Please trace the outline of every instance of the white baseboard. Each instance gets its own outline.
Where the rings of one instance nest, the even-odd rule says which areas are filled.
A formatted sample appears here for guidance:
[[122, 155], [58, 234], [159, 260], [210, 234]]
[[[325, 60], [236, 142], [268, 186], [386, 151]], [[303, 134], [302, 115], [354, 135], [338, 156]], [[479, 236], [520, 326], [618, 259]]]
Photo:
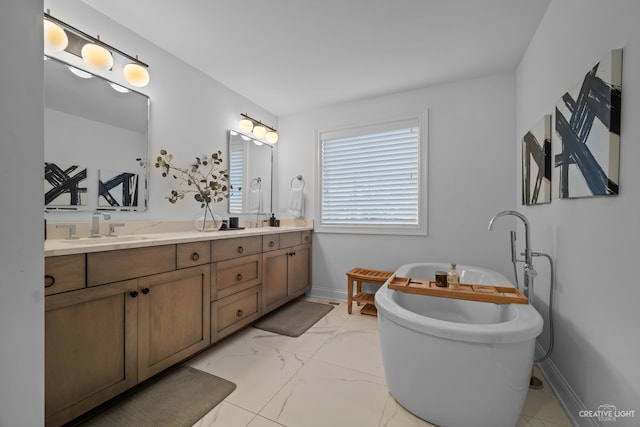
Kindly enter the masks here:
[[330, 288], [313, 286], [309, 293], [310, 296], [327, 299], [338, 301], [347, 301], [347, 293], [346, 289], [344, 290], [337, 290], [334, 288]]
[[[578, 414], [582, 411], [587, 409], [585, 406], [561, 373], [550, 357], [546, 361], [538, 363], [538, 367], [544, 376], [548, 385], [550, 386], [573, 425], [579, 427], [601, 427], [599, 423], [593, 418], [579, 417]], [[545, 350], [538, 342], [536, 345], [536, 358], [543, 357]]]

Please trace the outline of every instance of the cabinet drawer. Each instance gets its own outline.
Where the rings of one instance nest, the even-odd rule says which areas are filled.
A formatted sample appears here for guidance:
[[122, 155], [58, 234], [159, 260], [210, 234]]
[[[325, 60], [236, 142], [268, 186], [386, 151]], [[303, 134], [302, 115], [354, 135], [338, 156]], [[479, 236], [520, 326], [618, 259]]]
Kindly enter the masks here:
[[211, 324], [212, 342], [221, 338], [237, 330], [256, 319], [261, 315], [261, 286], [258, 285], [212, 303], [211, 310], [212, 315]]
[[244, 237], [228, 239], [214, 240], [211, 243], [211, 262], [215, 262], [242, 256], [257, 254], [262, 253], [262, 236], [251, 236], [249, 237]]
[[215, 263], [213, 267], [211, 295], [212, 300], [223, 298], [239, 291], [243, 290], [261, 283], [262, 275], [262, 259], [261, 255], [254, 255], [250, 256]]
[[211, 246], [209, 241], [203, 241], [201, 242], [195, 242], [179, 244], [177, 246], [177, 267], [178, 269], [207, 264], [210, 262], [210, 248]]
[[262, 247], [263, 252], [265, 252], [279, 249], [280, 245], [280, 235], [278, 234], [269, 234], [263, 236], [263, 249]]
[[68, 291], [80, 289], [85, 287], [86, 281], [85, 254], [75, 254], [69, 255], [49, 257], [45, 257], [45, 275], [44, 280], [45, 296]]
[[302, 243], [302, 232], [289, 232], [280, 234], [280, 247], [283, 248], [299, 245]]
[[174, 270], [176, 269], [176, 245], [162, 245], [164, 246], [148, 247], [92, 253], [87, 254], [87, 286], [95, 286], [107, 283], [126, 280]]

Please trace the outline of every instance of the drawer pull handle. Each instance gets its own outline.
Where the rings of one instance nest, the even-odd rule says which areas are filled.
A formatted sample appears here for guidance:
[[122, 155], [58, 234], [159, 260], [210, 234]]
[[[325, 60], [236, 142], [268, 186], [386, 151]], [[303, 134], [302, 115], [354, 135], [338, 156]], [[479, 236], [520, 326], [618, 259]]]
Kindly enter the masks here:
[[44, 278], [44, 287], [47, 288], [48, 288], [54, 285], [55, 283], [55, 277], [50, 275], [45, 275]]
[[237, 281], [241, 281], [243, 278], [242, 274], [238, 273], [236, 277]]
[[142, 291], [142, 293], [146, 295], [147, 294], [151, 291], [150, 290], [149, 288], [144, 288], [140, 291]]
[[195, 252], [193, 254], [192, 252], [191, 259], [194, 261], [198, 261], [200, 257], [199, 253]]
[[237, 317], [242, 317], [243, 315], [243, 310], [239, 309], [238, 309], [236, 313]]
[[132, 291], [131, 290], [130, 295], [132, 298], [136, 298], [138, 296], [138, 292], [136, 291]]
[[242, 253], [244, 252], [244, 248], [242, 246], [238, 246], [240, 247], [237, 247], [237, 251], [238, 253]]
[[275, 242], [274, 241], [270, 241], [269, 243], [269, 247], [273, 247], [275, 246]]
[[294, 251], [292, 251], [287, 255], [291, 256], [295, 256], [296, 254], [296, 252]]

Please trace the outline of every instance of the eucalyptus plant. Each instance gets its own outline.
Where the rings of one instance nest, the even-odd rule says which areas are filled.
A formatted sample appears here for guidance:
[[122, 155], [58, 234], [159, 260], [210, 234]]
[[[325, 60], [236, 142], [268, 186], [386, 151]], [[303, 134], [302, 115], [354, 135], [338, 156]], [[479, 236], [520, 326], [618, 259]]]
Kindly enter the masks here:
[[172, 190], [170, 196], [165, 197], [171, 203], [176, 203], [177, 200], [184, 199], [186, 194], [193, 194], [194, 199], [204, 208], [212, 203], [220, 202], [229, 197], [229, 188], [228, 184], [229, 176], [228, 171], [221, 168], [223, 161], [221, 150], [209, 155], [205, 155], [195, 158], [195, 161], [189, 167], [183, 168], [176, 166], [173, 162], [173, 155], [162, 149], [156, 160], [155, 167], [161, 169], [163, 177], [172, 176], [175, 180], [179, 181], [179, 185], [186, 184], [187, 188]]

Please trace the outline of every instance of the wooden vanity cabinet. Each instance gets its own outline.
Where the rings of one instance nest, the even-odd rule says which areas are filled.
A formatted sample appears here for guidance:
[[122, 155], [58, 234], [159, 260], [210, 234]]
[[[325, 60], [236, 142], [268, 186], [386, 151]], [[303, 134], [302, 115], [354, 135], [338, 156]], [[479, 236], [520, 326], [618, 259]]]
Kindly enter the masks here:
[[263, 236], [252, 236], [225, 240], [212, 241], [212, 260], [221, 260], [212, 264], [211, 299], [211, 341], [215, 342], [247, 325], [261, 316], [262, 312], [262, 258]]
[[263, 315], [310, 289], [311, 231], [302, 231], [145, 247], [45, 258], [45, 309], [45, 422], [47, 426], [60, 426], [167, 368], [179, 362], [256, 320]]
[[279, 234], [279, 249], [263, 253], [263, 315], [292, 299], [304, 294], [310, 287], [311, 243], [311, 234], [308, 230], [304, 232], [292, 232]]
[[210, 344], [210, 265], [202, 265], [150, 276], [138, 279], [138, 381], [142, 381], [179, 362]]
[[89, 288], [48, 296], [45, 300], [45, 417], [46, 425], [61, 425], [135, 385], [137, 381], [137, 281], [131, 280], [98, 287]]

